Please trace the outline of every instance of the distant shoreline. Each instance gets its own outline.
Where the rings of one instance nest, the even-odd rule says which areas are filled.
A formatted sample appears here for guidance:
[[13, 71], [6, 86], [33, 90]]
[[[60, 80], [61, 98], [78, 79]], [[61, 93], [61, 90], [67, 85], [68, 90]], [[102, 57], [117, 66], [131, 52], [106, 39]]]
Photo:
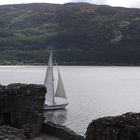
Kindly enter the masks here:
[[[59, 63], [59, 65], [64, 66], [140, 66], [140, 62], [139, 64], [134, 64], [120, 63], [116, 64], [118, 63], [110, 63], [112, 64], [106, 63], [107, 64], [103, 63], [75, 63], [71, 62], [69, 63]], [[0, 63], [0, 66], [46, 66], [47, 64], [48, 63], [44, 64], [46, 63]]]

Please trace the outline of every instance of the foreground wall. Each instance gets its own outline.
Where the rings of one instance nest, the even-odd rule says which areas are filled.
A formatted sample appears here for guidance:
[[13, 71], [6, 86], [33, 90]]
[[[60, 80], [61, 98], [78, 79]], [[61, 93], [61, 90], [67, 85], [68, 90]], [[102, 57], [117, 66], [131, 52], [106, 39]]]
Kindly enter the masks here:
[[91, 121], [93, 122], [89, 124], [86, 134], [86, 140], [140, 140], [140, 113], [127, 113], [120, 116], [112, 117], [106, 117]]
[[10, 126], [4, 125], [2, 126], [0, 126], [0, 140], [27, 140], [24, 134], [24, 130], [22, 129], [18, 129]]
[[4, 86], [0, 86], [0, 126], [7, 125], [14, 127], [14, 128], [23, 129], [26, 137], [29, 138], [36, 136], [41, 131], [43, 122], [44, 122], [44, 105], [46, 89], [45, 87], [41, 85], [37, 85], [17, 84], [10, 84], [12, 85]]

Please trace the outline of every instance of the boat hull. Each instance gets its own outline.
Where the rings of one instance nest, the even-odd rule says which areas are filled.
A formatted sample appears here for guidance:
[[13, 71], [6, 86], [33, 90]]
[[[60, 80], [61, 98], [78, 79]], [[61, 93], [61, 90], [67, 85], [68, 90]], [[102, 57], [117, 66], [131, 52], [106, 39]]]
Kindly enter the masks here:
[[69, 104], [67, 103], [65, 104], [61, 104], [49, 105], [45, 104], [44, 109], [47, 110], [54, 110], [65, 109], [65, 107]]

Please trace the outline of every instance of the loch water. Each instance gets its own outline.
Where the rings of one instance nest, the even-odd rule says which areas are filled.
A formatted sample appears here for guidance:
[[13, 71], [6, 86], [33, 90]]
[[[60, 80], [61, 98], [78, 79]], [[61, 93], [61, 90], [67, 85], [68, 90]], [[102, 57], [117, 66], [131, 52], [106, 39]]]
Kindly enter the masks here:
[[[66, 126], [70, 128], [79, 134], [84, 135], [87, 127], [90, 122], [94, 119], [100, 118], [100, 117], [117, 115], [128, 112], [140, 112], [140, 67], [125, 67], [97, 66], [61, 66], [60, 69], [66, 91], [69, 104], [65, 110], [49, 111], [45, 113], [46, 121], [52, 121], [55, 123], [60, 124]], [[43, 84], [45, 76], [46, 70], [46, 66], [0, 66], [0, 84], [5, 85], [12, 83], [24, 83]], [[55, 80], [57, 81], [57, 77]]]

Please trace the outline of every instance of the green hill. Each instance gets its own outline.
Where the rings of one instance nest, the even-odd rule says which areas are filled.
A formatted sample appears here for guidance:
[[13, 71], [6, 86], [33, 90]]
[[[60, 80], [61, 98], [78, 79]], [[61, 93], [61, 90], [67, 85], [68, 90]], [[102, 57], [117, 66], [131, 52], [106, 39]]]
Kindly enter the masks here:
[[56, 4], [48, 4], [42, 3], [40, 4], [29, 4], [7, 5], [1, 5], [0, 8], [0, 64], [46, 64], [48, 57], [48, 52], [49, 48], [53, 46], [53, 48], [55, 51], [55, 56], [58, 62], [62, 64], [80, 64], [87, 65], [85, 64], [94, 65], [140, 65], [140, 9], [130, 9], [126, 8], [105, 6], [101, 6], [85, 3], [70, 3], [62, 5]]

